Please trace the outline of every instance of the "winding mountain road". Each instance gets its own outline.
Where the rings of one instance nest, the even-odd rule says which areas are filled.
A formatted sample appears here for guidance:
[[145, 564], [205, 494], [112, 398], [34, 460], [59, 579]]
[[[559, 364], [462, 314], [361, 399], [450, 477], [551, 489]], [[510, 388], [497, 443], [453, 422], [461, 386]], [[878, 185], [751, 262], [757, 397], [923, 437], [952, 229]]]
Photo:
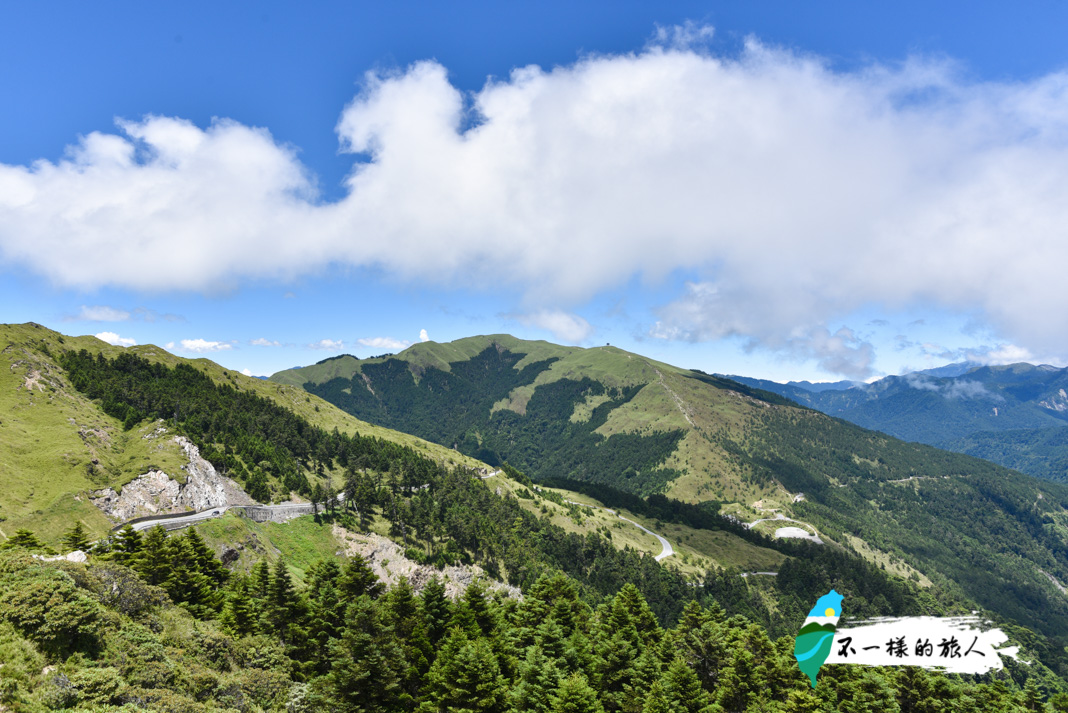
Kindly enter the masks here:
[[656, 538], [660, 543], [662, 547], [662, 552], [654, 557], [655, 561], [660, 561], [675, 554], [673, 547], [667, 539], [628, 518], [618, 514], [615, 510], [605, 507], [598, 506], [567, 500], [563, 502], [584, 507], [588, 507], [602, 510], [615, 515], [620, 519], [625, 521], [633, 525], [648, 534]]

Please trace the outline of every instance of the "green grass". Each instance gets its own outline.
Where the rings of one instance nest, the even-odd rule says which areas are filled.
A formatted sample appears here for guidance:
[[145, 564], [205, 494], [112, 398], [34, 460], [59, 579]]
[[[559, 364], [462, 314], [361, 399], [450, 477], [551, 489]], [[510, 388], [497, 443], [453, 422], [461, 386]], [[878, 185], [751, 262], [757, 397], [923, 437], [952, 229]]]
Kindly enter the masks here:
[[[102, 412], [99, 405], [73, 389], [52, 357], [65, 349], [83, 349], [112, 358], [125, 351], [91, 336], [70, 337], [34, 324], [0, 325], [0, 519], [0, 542], [22, 527], [31, 529], [44, 541], [55, 546], [62, 534], [79, 519], [92, 537], [100, 537], [113, 526], [88, 499], [89, 491], [110, 487], [118, 491], [131, 480], [153, 468], [162, 470], [181, 482], [186, 459], [169, 434], [157, 439], [144, 439], [157, 425], [147, 422], [125, 433], [120, 422]], [[437, 461], [470, 467], [484, 466], [479, 461], [419, 438], [362, 422], [299, 388], [247, 377], [205, 359], [184, 360], [150, 344], [128, 348], [142, 357], [171, 367], [187, 361], [218, 383], [224, 383], [268, 398], [327, 430], [372, 436], [409, 446]]]
[[[678, 570], [687, 575], [702, 575], [713, 566], [738, 568], [747, 571], [774, 571], [787, 558], [779, 552], [754, 545], [728, 532], [695, 529], [684, 525], [654, 521], [625, 510], [617, 510], [618, 513], [665, 537], [672, 545], [677, 554], [662, 561], [664, 565]], [[570, 531], [583, 533], [607, 526], [612, 534], [612, 541], [618, 547], [628, 546], [655, 556], [663, 550], [658, 540], [614, 516], [600, 509], [582, 512], [587, 521], [579, 525], [568, 517], [568, 524], [559, 523]], [[583, 494], [556, 488], [548, 489], [568, 500], [601, 508], [601, 502]]]
[[313, 516], [306, 515], [284, 523], [258, 523], [229, 511], [222, 517], [197, 526], [197, 532], [220, 554], [224, 545], [237, 549], [242, 554], [232, 568], [237, 571], [248, 572], [260, 559], [266, 559], [272, 566], [280, 559], [284, 561], [296, 580], [303, 581], [308, 568], [321, 559], [341, 559], [337, 552], [342, 548], [332, 533], [332, 525], [326, 522], [316, 522]]
[[[428, 367], [450, 370], [450, 363], [470, 359], [494, 344], [525, 355], [515, 366], [517, 370], [539, 360], [558, 359], [546, 370], [540, 373], [532, 384], [516, 388], [492, 406], [491, 411], [508, 409], [525, 415], [527, 403], [538, 387], [563, 379], [593, 378], [611, 389], [638, 384], [646, 385], [630, 402], [613, 410], [597, 432], [606, 437], [618, 433], [644, 434], [681, 429], [688, 432], [664, 466], [683, 474], [669, 485], [669, 496], [692, 503], [711, 499], [747, 503], [770, 495], [776, 486], [757, 486], [747, 482], [744, 470], [725, 453], [712, 436], [724, 431], [736, 440], [751, 426], [764, 406], [692, 378], [689, 371], [610, 346], [589, 348], [565, 347], [542, 341], [526, 341], [507, 335], [486, 335], [442, 343], [429, 342], [416, 344], [394, 356], [410, 363], [415, 374]], [[279, 372], [270, 379], [291, 386], [309, 381], [320, 383], [337, 376], [351, 378], [364, 364], [382, 362], [343, 357], [301, 369]], [[587, 421], [593, 408], [610, 397], [603, 393], [577, 405], [571, 417], [572, 422]], [[676, 398], [680, 399], [687, 415], [682, 412]]]

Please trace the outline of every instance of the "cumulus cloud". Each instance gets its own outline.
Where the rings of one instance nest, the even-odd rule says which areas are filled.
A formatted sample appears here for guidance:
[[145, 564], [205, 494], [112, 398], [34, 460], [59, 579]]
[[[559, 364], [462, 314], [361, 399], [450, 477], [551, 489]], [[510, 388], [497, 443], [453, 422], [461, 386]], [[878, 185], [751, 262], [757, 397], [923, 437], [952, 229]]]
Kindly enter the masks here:
[[[874, 347], [846, 326], [832, 332], [823, 324], [811, 324], [803, 309], [788, 303], [754, 303], [748, 312], [736, 311], [733, 298], [712, 283], [688, 283], [683, 296], [659, 310], [660, 318], [649, 331], [654, 338], [699, 342], [734, 337], [744, 338], [748, 351], [763, 348], [779, 352], [783, 357], [800, 361], [814, 360], [825, 371], [861, 380], [873, 375]], [[790, 323], [798, 326], [787, 328]]]
[[104, 305], [100, 305], [90, 306], [82, 305], [79, 314], [66, 318], [71, 321], [105, 321], [109, 322], [122, 321], [128, 321], [132, 314], [128, 311]]
[[306, 345], [308, 349], [335, 351], [339, 351], [344, 348], [344, 341], [340, 340], [322, 339], [316, 342]]
[[411, 345], [411, 342], [404, 340], [400, 340], [390, 337], [373, 337], [369, 338], [361, 338], [356, 340], [361, 346], [379, 349], [401, 350], [406, 348]]
[[256, 346], [275, 347], [282, 346], [280, 342], [274, 340], [270, 340], [263, 338], [258, 338], [250, 340], [249, 344]]
[[244, 368], [241, 372], [243, 375], [251, 377], [253, 375], [250, 369], [248, 368]]
[[112, 345], [126, 347], [136, 345], [136, 340], [131, 338], [124, 338], [114, 332], [104, 331], [106, 332], [96, 333], [95, 337]]
[[426, 342], [430, 340], [428, 333], [426, 329], [421, 329], [419, 334], [419, 338], [421, 342]]
[[1068, 264], [1068, 201], [1068, 71], [1011, 83], [972, 81], [946, 62], [920, 59], [841, 72], [817, 58], [750, 42], [737, 56], [716, 56], [700, 47], [708, 28], [691, 26], [659, 32], [654, 44], [636, 54], [591, 56], [551, 70], [525, 66], [469, 95], [449, 84], [446, 68], [434, 62], [420, 62], [401, 72], [367, 74], [361, 91], [342, 112], [336, 129], [343, 150], [358, 155], [341, 199], [324, 203], [293, 148], [276, 142], [267, 130], [220, 119], [203, 128], [178, 118], [153, 116], [119, 123], [118, 133], [89, 133], [60, 160], [0, 166], [0, 260], [36, 271], [64, 287], [215, 290], [247, 278], [289, 278], [335, 264], [375, 267], [393, 278], [445, 286], [469, 286], [488, 273], [518, 289], [529, 314], [557, 314], [635, 278], [655, 282], [681, 269], [690, 270], [716, 310], [703, 311], [686, 295], [664, 309], [654, 335], [702, 339], [737, 333], [771, 349], [855, 350], [844, 364], [852, 370], [865, 359], [863, 343], [818, 330], [867, 304], [892, 311], [921, 301], [951, 311], [980, 313], [996, 333], [1037, 353], [1068, 353], [1068, 311], [1049, 309], [1068, 300], [1062, 265]]
[[578, 315], [560, 310], [540, 310], [530, 314], [516, 315], [515, 319], [525, 326], [531, 326], [551, 332], [557, 340], [569, 343], [581, 343], [591, 336], [594, 330], [587, 320]]
[[[231, 350], [233, 345], [227, 342], [211, 341], [198, 338], [196, 339], [183, 339], [179, 341], [180, 347], [183, 351], [195, 353], [206, 353]], [[168, 349], [172, 348], [173, 342], [167, 345]]]
[[939, 393], [948, 399], [986, 399], [998, 402], [1004, 401], [1004, 396], [989, 391], [982, 383], [968, 380], [936, 380], [923, 374], [913, 373], [904, 377], [907, 384], [913, 389], [930, 391]]

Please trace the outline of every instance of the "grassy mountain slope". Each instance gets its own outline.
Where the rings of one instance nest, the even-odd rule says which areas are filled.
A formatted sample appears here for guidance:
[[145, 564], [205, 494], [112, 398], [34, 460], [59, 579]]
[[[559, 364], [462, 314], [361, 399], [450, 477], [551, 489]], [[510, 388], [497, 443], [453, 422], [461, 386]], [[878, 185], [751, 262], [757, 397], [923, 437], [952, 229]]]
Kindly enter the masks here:
[[226, 384], [267, 399], [328, 430], [336, 428], [342, 433], [371, 436], [414, 448], [435, 460], [477, 467], [484, 464], [451, 450], [402, 433], [365, 423], [302, 390], [252, 378], [224, 368], [206, 359], [184, 360], [150, 344], [126, 349], [109, 345], [94, 337], [69, 337], [33, 324], [0, 326], [0, 519], [0, 535], [5, 537], [21, 527], [29, 526], [51, 542], [77, 519], [93, 534], [102, 534], [112, 525], [86, 498], [87, 491], [110, 487], [120, 490], [123, 485], [151, 469], [160, 469], [182, 482], [181, 467], [186, 461], [177, 445], [168, 439], [144, 439], [156, 426], [146, 423], [126, 432], [121, 421], [105, 413], [99, 405], [72, 387], [67, 374], [56, 362], [63, 350], [83, 350], [111, 358], [127, 352], [170, 367], [181, 363], [190, 364], [217, 384]]
[[[69, 376], [57, 362], [63, 350], [84, 350], [110, 358], [132, 353], [163, 365], [192, 364], [218, 384], [229, 385], [263, 396], [325, 429], [369, 435], [407, 446], [435, 462], [485, 468], [484, 463], [419, 438], [363, 422], [299, 388], [249, 378], [204, 359], [184, 360], [153, 346], [117, 348], [92, 337], [70, 337], [33, 325], [0, 325], [1, 361], [8, 368], [0, 370], [0, 515], [0, 541], [20, 528], [30, 529], [52, 545], [78, 519], [92, 536], [104, 535], [113, 525], [88, 499], [87, 491], [108, 487], [121, 491], [122, 486], [150, 469], [161, 469], [182, 483], [186, 458], [169, 438], [145, 439], [158, 425], [149, 420], [126, 432], [121, 421], [105, 413], [100, 405], [71, 386]], [[784, 560], [780, 553], [757, 546], [724, 532], [708, 533], [668, 523], [680, 554], [670, 565], [692, 577], [716, 565], [758, 569]], [[523, 508], [572, 533], [609, 536], [615, 546], [651, 555], [660, 554], [660, 542], [601, 510], [581, 508], [536, 496], [516, 499]], [[227, 518], [228, 525], [211, 523], [202, 527], [220, 543], [228, 537], [266, 541], [263, 554], [273, 561], [273, 552], [285, 552], [291, 562], [293, 544], [277, 538], [297, 528], [263, 525]], [[502, 473], [483, 482], [507, 497], [530, 490]], [[308, 538], [318, 543], [319, 555], [338, 546], [316, 530]], [[343, 478], [339, 468], [332, 473], [335, 486], [341, 487]], [[641, 516], [623, 512], [634, 520], [648, 524]], [[584, 497], [572, 492], [568, 499]]]
[[[658, 492], [690, 502], [715, 501], [722, 511], [749, 522], [784, 516], [801, 522], [780, 524], [813, 529], [826, 541], [856, 550], [861, 555], [947, 587], [1010, 618], [1059, 636], [1068, 636], [1068, 602], [1046, 575], [1068, 582], [1068, 490], [971, 458], [891, 438], [792, 404], [779, 397], [729, 381], [659, 363], [610, 347], [581, 350], [487, 335], [448, 345], [423, 344], [394, 356], [363, 361], [345, 357], [333, 372], [292, 370], [275, 377], [304, 387], [363, 419], [416, 434], [492, 462], [507, 461], [537, 479], [562, 477], [608, 485], [642, 495]], [[446, 369], [434, 365], [455, 356]]]

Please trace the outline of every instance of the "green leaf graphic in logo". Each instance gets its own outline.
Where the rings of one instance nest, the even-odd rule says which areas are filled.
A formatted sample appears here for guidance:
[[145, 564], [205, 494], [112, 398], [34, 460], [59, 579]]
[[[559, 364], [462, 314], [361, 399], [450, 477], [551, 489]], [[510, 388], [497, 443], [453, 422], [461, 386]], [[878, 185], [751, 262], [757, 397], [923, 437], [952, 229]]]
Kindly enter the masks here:
[[810, 612], [803, 626], [795, 639], [794, 655], [800, 669], [810, 680], [812, 688], [816, 687], [817, 672], [828, 657], [832, 648], [837, 625], [841, 612], [842, 596], [832, 589], [828, 594], [821, 596]]

